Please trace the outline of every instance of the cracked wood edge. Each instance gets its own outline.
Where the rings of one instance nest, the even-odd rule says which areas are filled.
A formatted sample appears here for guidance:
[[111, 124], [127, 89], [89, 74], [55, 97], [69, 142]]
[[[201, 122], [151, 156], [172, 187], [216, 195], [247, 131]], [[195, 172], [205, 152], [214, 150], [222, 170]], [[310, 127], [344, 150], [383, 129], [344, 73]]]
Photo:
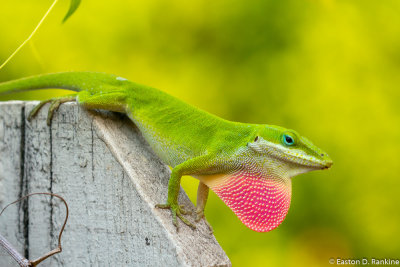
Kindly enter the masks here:
[[[171, 221], [170, 211], [166, 210], [161, 210], [154, 208], [155, 205], [166, 201], [167, 197], [167, 189], [170, 172], [169, 168], [164, 164], [160, 160], [153, 152], [132, 122], [127, 118], [118, 120], [114, 117], [96, 116], [94, 120], [95, 129], [100, 138], [104, 141], [120, 164], [122, 165], [134, 183], [139, 192], [153, 213], [156, 219], [159, 220], [167, 232], [169, 237], [176, 246], [178, 250], [178, 254], [185, 263], [192, 266], [196, 265], [209, 266], [230, 266], [230, 261], [214, 237], [210, 232], [204, 221], [197, 223], [197, 229], [193, 230], [189, 227], [179, 221], [180, 230], [177, 232]], [[195, 208], [181, 187], [179, 199], [179, 203], [189, 207], [194, 215]], [[161, 170], [158, 175], [146, 175], [145, 172], [149, 169], [150, 165], [156, 165]], [[139, 157], [145, 165], [144, 168], [135, 168], [135, 163]], [[140, 153], [133, 155], [132, 151], [137, 150], [137, 144], [144, 149]], [[189, 220], [194, 221], [194, 216], [190, 216]], [[142, 176], [147, 176], [147, 180], [141, 179]]]

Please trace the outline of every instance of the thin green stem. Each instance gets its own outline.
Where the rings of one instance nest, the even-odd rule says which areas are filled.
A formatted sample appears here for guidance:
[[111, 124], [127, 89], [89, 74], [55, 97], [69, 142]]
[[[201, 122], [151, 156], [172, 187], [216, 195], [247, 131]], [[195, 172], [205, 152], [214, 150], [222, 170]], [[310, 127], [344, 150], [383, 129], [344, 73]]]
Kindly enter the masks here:
[[43, 22], [51, 11], [55, 5], [58, 1], [59, 0], [54, 0], [54, 1], [50, 7], [42, 18], [38, 24], [26, 40], [10, 55], [0, 67], [0, 70], [16, 55], [19, 51], [34, 35]]

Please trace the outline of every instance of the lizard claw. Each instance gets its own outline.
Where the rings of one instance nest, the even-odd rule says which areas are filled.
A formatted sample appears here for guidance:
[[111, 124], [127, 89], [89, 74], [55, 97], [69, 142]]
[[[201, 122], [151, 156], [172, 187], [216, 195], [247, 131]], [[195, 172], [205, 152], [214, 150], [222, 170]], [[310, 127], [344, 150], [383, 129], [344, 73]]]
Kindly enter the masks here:
[[180, 205], [179, 207], [180, 209], [180, 213], [184, 215], [191, 215], [192, 213], [192, 211], [188, 210], [185, 209], [184, 205]]
[[172, 221], [178, 232], [179, 228], [177, 220], [177, 217], [184, 223], [193, 229], [196, 229], [196, 226], [186, 219], [183, 215], [190, 214], [189, 212], [183, 209], [183, 206], [166, 204], [158, 204], [154, 207], [161, 209], [170, 209], [170, 210], [172, 214]]
[[35, 117], [41, 108], [46, 104], [50, 102], [51, 103], [48, 112], [47, 121], [46, 121], [48, 126], [50, 126], [52, 118], [54, 113], [59, 107], [62, 103], [68, 102], [75, 101], [76, 96], [74, 95], [68, 95], [70, 96], [65, 96], [56, 98], [52, 98], [47, 100], [42, 101], [32, 109], [27, 118], [28, 121], [31, 121], [33, 117]]
[[31, 121], [33, 117], [35, 117], [40, 109], [47, 103], [52, 101], [52, 99], [50, 99], [42, 101], [32, 109], [27, 118], [28, 121]]
[[198, 222], [202, 219], [204, 219], [204, 221], [206, 224], [210, 232], [210, 234], [213, 234], [213, 229], [212, 227], [206, 219], [204, 213], [204, 211], [196, 211], [196, 217], [195, 222]]

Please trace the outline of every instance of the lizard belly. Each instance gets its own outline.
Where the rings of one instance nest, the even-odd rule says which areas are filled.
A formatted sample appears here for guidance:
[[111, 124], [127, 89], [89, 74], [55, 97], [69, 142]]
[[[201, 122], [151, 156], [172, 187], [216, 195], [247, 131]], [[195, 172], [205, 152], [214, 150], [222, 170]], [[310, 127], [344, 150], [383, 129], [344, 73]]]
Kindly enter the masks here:
[[172, 167], [174, 167], [187, 160], [193, 157], [193, 153], [186, 147], [181, 143], [176, 142], [170, 138], [167, 138], [162, 135], [158, 133], [150, 127], [146, 127], [139, 122], [134, 121], [136, 125], [137, 125], [143, 136], [157, 156], [166, 164]]

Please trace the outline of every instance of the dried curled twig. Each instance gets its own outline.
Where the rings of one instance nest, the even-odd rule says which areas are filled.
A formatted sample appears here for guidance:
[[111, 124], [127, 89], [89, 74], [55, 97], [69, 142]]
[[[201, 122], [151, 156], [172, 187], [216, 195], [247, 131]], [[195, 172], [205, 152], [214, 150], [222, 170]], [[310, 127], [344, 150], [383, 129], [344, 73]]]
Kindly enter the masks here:
[[62, 197], [56, 194], [50, 193], [31, 193], [5, 206], [0, 213], [0, 217], [5, 209], [10, 206], [20, 201], [33, 195], [48, 195], [53, 196], [58, 198], [65, 204], [66, 210], [66, 216], [58, 237], [58, 247], [49, 252], [35, 260], [29, 260], [24, 257], [17, 251], [15, 249], [0, 233], [0, 244], [13, 258], [20, 266], [24, 267], [33, 266], [37, 266], [41, 262], [51, 256], [62, 251], [61, 242], [61, 237], [68, 219], [69, 212], [67, 203]]

